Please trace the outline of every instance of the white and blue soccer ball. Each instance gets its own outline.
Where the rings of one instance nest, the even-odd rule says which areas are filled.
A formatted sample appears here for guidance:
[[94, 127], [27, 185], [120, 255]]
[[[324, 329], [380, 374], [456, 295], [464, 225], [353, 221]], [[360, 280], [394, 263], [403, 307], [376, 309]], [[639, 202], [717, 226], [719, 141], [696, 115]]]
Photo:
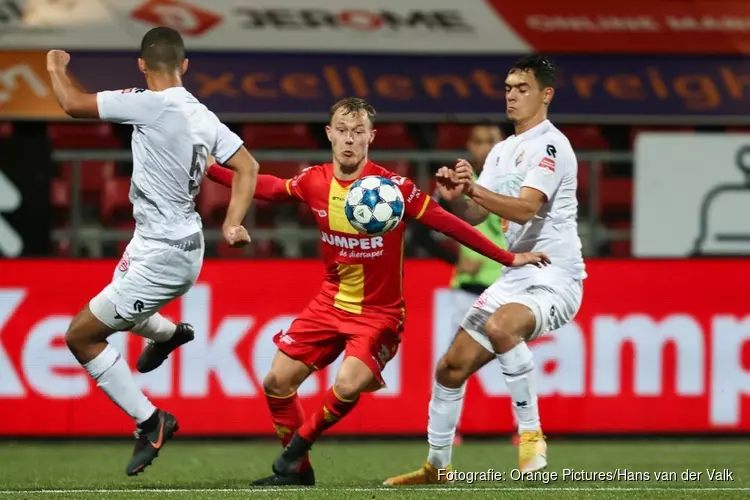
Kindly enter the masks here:
[[345, 211], [348, 221], [358, 232], [371, 235], [384, 234], [396, 228], [403, 218], [404, 210], [404, 199], [400, 190], [392, 180], [380, 176], [373, 175], [363, 177], [354, 182], [348, 192], [345, 202]]

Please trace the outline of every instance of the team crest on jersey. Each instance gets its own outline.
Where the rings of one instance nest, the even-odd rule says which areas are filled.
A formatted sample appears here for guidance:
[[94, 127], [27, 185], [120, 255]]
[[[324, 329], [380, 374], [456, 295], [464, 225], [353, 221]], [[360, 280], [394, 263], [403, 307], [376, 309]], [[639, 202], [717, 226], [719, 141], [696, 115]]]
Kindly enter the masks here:
[[525, 151], [522, 151], [515, 161], [515, 166], [518, 167], [523, 160], [525, 153]]
[[128, 89], [124, 89], [120, 92], [123, 94], [130, 93], [140, 93], [145, 92], [145, 89], [141, 88], [126, 88]]
[[130, 258], [127, 252], [125, 252], [122, 257], [118, 264], [117, 268], [121, 273], [125, 273], [128, 271], [130, 262]]

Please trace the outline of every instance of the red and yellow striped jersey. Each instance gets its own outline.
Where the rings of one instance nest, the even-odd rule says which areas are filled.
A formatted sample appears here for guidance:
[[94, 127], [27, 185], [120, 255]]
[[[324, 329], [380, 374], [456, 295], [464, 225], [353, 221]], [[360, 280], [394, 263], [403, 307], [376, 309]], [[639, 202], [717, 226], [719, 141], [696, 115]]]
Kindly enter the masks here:
[[[364, 309], [404, 316], [404, 301], [402, 292], [405, 224], [403, 222], [393, 230], [381, 236], [371, 236], [362, 234], [352, 227], [346, 218], [344, 205], [349, 187], [355, 180], [345, 182], [335, 178], [332, 163], [311, 167], [291, 179], [285, 180], [266, 174], [258, 175], [254, 198], [269, 202], [300, 200], [310, 205], [321, 233], [321, 242], [327, 274], [320, 295], [338, 309], [361, 315]], [[453, 238], [461, 244], [506, 266], [513, 266], [515, 255], [497, 246], [476, 229], [444, 210], [409, 180], [368, 161], [360, 176], [375, 175], [390, 178], [401, 190], [405, 203], [405, 216], [417, 219], [429, 227]], [[228, 187], [232, 186], [233, 172], [215, 164], [207, 169], [206, 177]]]
[[[344, 205], [349, 186], [356, 180], [342, 181], [335, 177], [332, 163], [311, 167], [286, 182], [286, 189], [289, 194], [307, 203], [311, 208], [321, 234], [321, 242], [326, 274], [321, 294], [339, 309], [358, 314], [365, 308], [381, 309], [386, 312], [403, 314], [404, 300], [402, 295], [405, 222], [386, 234], [374, 236], [359, 233], [348, 221], [345, 214]], [[399, 176], [369, 161], [360, 176], [376, 175], [392, 179], [404, 195], [405, 215], [418, 219], [424, 214], [430, 199], [409, 180]]]

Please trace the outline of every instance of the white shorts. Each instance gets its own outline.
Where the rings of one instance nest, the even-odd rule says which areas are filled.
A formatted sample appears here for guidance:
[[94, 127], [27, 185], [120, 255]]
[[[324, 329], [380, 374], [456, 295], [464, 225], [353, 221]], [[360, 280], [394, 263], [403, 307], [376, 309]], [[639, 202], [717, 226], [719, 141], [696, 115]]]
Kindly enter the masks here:
[[202, 268], [205, 246], [202, 231], [179, 240], [168, 240], [146, 239], [136, 234], [128, 245], [115, 270], [112, 282], [90, 301], [89, 307], [94, 316], [112, 329], [123, 330], [141, 322], [156, 313], [168, 303], [188, 292], [196, 281]]
[[467, 312], [478, 299], [480, 295], [468, 292], [462, 289], [452, 289], [450, 293], [451, 304], [451, 326], [450, 331], [453, 336], [461, 326], [463, 319]]
[[536, 321], [535, 330], [527, 340], [532, 340], [544, 334], [562, 327], [574, 318], [581, 306], [583, 294], [582, 280], [572, 278], [551, 270], [517, 278], [504, 276], [486, 290], [464, 316], [461, 327], [490, 352], [495, 352], [484, 328], [490, 316], [502, 306], [511, 303], [517, 303], [527, 306], [534, 314]]

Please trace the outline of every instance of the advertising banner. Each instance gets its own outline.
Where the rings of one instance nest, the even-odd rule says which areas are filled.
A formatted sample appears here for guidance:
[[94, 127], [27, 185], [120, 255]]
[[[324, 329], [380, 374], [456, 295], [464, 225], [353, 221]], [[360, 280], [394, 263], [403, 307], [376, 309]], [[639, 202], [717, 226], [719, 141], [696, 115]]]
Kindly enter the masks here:
[[[478, 117], [503, 116], [505, 112], [504, 80], [516, 57], [471, 57], [383, 56], [199, 53], [190, 56], [190, 68], [185, 77], [185, 86], [211, 109], [225, 119], [267, 118], [277, 120], [285, 116], [314, 115], [326, 119], [330, 104], [346, 96], [355, 95], [368, 99], [382, 115], [443, 118], [447, 115], [470, 115]], [[590, 119], [605, 120], [691, 118], [698, 122], [747, 119], [750, 114], [750, 64], [742, 58], [655, 58], [633, 57], [561, 56], [555, 59], [560, 71], [560, 83], [550, 109], [552, 119]], [[71, 72], [88, 91], [144, 86], [143, 75], [138, 72], [134, 54], [81, 52], [72, 54]]]
[[118, 0], [4, 0], [0, 5], [0, 47], [8, 49], [50, 48], [118, 50], [136, 48], [145, 32], [154, 26], [167, 25], [181, 31], [190, 50], [270, 51], [419, 54], [439, 53], [448, 54], [492, 53], [497, 54], [540, 52], [592, 54], [746, 54], [750, 52], [750, 6], [745, 0], [666, 0], [657, 2], [645, 0], [613, 3], [572, 0], [564, 2], [549, 0], [522, 3], [497, 0], [382, 0], [368, 4], [351, 0]]
[[[750, 431], [750, 320], [745, 301], [750, 264], [747, 260], [589, 261], [583, 306], [573, 323], [533, 343], [543, 426], [547, 433], [714, 433]], [[177, 414], [183, 435], [273, 435], [261, 383], [274, 355], [273, 335], [285, 329], [318, 289], [324, 270], [318, 261], [208, 261], [195, 288], [162, 312], [175, 321], [191, 322], [197, 331], [196, 340], [184, 346], [154, 373], [134, 376], [155, 404]], [[110, 280], [115, 261], [0, 261], [0, 432], [2, 436], [128, 435], [133, 423], [100, 392], [65, 347], [63, 336], [73, 316]], [[408, 261], [405, 267], [406, 329], [399, 351], [384, 373], [388, 388], [363, 397], [358, 407], [329, 433], [358, 435], [425, 434], [434, 366], [453, 336], [451, 291], [444, 288], [452, 272], [446, 264], [429, 261]], [[464, 434], [510, 432], [514, 429], [510, 405], [499, 364], [490, 363], [469, 382], [460, 428]], [[314, 375], [299, 389], [306, 409], [312, 411], [333, 379], [339, 361]], [[142, 346], [142, 338], [119, 333], [110, 341], [132, 366]], [[712, 276], [695, 286], [695, 275]]]
[[106, 50], [137, 49], [143, 35], [151, 28], [163, 25], [173, 27], [182, 33], [189, 50], [263, 51], [393, 53], [477, 53], [529, 52], [531, 48], [514, 34], [484, 0], [466, 0], [458, 4], [452, 0], [380, 0], [372, 5], [353, 0], [272, 0], [248, 2], [243, 0], [26, 0], [4, 0], [5, 20], [0, 14], [0, 26], [5, 25], [7, 30], [0, 39], [0, 48], [58, 48], [68, 50], [95, 47]]
[[7, 117], [21, 117], [31, 119], [52, 119], [66, 117], [57, 103], [53, 93], [46, 68], [46, 54], [41, 52], [0, 52], [0, 118]]
[[[718, 256], [750, 256], [750, 223], [747, 218], [750, 213], [750, 134], [705, 133], [697, 134], [675, 134], [643, 133], [636, 139], [635, 150], [633, 245], [635, 256], [651, 257]], [[666, 203], [665, 193], [672, 193]]]
[[[183, 84], [199, 99], [224, 119], [282, 119], [304, 115], [325, 119], [332, 103], [346, 96], [355, 95], [368, 99], [383, 116], [420, 119], [443, 119], [447, 116], [502, 117], [505, 112], [504, 81], [508, 70], [517, 60], [517, 56], [405, 56], [326, 54], [210, 53], [189, 53], [190, 65]], [[750, 114], [750, 62], [741, 57], [569, 56], [555, 57], [560, 79], [550, 110], [552, 119], [613, 121], [636, 120], [692, 120], [696, 123], [724, 123], [728, 120], [747, 121]], [[0, 53], [0, 119], [57, 119], [64, 117], [51, 91], [44, 52], [10, 52]], [[145, 86], [143, 76], [137, 69], [136, 52], [73, 52], [69, 72], [87, 92]]]
[[633, 0], [625, 2], [592, 2], [588, 0], [539, 0], [519, 3], [500, 0], [488, 0], [517, 36], [539, 52], [567, 53], [692, 54], [750, 54], [750, 3], [744, 0], [658, 0]]

